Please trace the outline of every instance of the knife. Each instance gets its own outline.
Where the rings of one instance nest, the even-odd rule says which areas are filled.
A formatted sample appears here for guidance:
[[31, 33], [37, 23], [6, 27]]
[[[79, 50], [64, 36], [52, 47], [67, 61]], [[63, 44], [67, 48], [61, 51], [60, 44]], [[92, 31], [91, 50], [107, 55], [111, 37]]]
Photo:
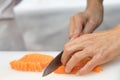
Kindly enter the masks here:
[[58, 67], [62, 65], [61, 61], [61, 57], [63, 53], [63, 51], [59, 53], [48, 65], [44, 71], [42, 76], [44, 76], [42, 77], [46, 76], [51, 73], [55, 71]]

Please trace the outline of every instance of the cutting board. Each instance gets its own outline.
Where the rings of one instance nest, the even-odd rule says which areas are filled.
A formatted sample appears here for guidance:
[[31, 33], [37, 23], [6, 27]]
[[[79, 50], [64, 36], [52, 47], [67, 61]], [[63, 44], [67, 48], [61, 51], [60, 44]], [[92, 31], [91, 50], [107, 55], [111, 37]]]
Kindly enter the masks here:
[[[55, 74], [53, 73], [45, 77], [40, 76], [42, 75], [42, 72], [25, 72], [12, 70], [10, 67], [9, 62], [13, 60], [18, 59], [28, 53], [31, 53], [29, 52], [0, 52], [0, 80], [120, 80], [120, 57], [118, 57], [111, 62], [108, 63], [104, 65], [102, 65], [103, 69], [104, 69], [103, 72], [99, 73], [92, 73], [92, 72], [86, 75], [82, 76], [71, 75], [65, 74], [59, 75], [61, 74]], [[60, 52], [54, 52], [50, 51], [52, 52], [38, 52], [41, 53], [48, 54], [54, 56], [55, 56]]]

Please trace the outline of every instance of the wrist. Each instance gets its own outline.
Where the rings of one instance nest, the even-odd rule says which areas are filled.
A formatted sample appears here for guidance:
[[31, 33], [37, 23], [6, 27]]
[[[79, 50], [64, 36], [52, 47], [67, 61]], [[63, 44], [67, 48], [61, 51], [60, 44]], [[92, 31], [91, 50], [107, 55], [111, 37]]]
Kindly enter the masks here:
[[87, 0], [87, 5], [86, 10], [89, 10], [97, 8], [98, 9], [103, 9], [103, 0]]
[[94, 2], [98, 2], [102, 4], [103, 4], [103, 0], [87, 0], [88, 3]]

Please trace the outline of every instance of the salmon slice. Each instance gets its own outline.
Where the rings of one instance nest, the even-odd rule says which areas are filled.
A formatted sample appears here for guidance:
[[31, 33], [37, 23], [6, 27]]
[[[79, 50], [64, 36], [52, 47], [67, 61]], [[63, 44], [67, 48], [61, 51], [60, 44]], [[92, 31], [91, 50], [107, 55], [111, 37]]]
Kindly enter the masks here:
[[[49, 55], [40, 54], [34, 53], [30, 53], [24, 56], [18, 60], [14, 60], [10, 62], [10, 64], [11, 68], [16, 70], [23, 71], [28, 71], [37, 72], [41, 72], [53, 59], [53, 57]], [[58, 69], [54, 71], [54, 73], [59, 74], [74, 74], [84, 66], [87, 62], [91, 60], [91, 58], [86, 58], [84, 59], [77, 64], [70, 73], [66, 73], [65, 70], [65, 66], [63, 66], [63, 65], [58, 68]], [[97, 66], [92, 70], [95, 72], [101, 72], [103, 70], [101, 66]]]
[[22, 57], [21, 59], [12, 61], [10, 63], [11, 68], [16, 70], [25, 71], [31, 71], [36, 72], [37, 71], [41, 72], [51, 61], [52, 59], [53, 61], [53, 57], [48, 55], [38, 54], [34, 53], [30, 54], [32, 53], [28, 54]]
[[[65, 66], [61, 65], [63, 66], [61, 66], [56, 70], [55, 71], [56, 74], [74, 74], [84, 66], [87, 62], [91, 60], [91, 58], [87, 58], [89, 57], [86, 58], [81, 61], [74, 67], [70, 73], [66, 73], [65, 70]], [[97, 66], [91, 71], [96, 72], [97, 72], [97, 73], [102, 71], [103, 70], [101, 66]]]

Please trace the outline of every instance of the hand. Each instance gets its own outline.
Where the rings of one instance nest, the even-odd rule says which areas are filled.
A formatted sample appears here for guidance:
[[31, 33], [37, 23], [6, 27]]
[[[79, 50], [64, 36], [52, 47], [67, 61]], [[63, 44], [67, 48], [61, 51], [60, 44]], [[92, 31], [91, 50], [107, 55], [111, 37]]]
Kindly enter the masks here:
[[77, 73], [79, 75], [85, 74], [89, 72], [94, 68], [99, 65], [103, 64], [113, 59], [117, 56], [120, 55], [120, 25], [118, 26], [117, 27], [110, 30], [96, 33], [87, 34], [83, 35], [80, 37], [73, 40], [71, 40], [65, 45], [64, 52], [61, 59], [62, 62], [66, 67], [65, 71], [68, 72], [70, 72], [76, 64], [80, 62], [83, 59], [87, 57], [91, 57], [92, 58], [85, 66], [80, 69]]
[[77, 38], [78, 37], [83, 34], [87, 33], [91, 33], [92, 32], [102, 23], [103, 19], [103, 6], [101, 2], [103, 0], [98, 1], [100, 0], [88, 0], [88, 5], [87, 9], [83, 12], [77, 14], [71, 17], [70, 22], [69, 37], [71, 39]]

